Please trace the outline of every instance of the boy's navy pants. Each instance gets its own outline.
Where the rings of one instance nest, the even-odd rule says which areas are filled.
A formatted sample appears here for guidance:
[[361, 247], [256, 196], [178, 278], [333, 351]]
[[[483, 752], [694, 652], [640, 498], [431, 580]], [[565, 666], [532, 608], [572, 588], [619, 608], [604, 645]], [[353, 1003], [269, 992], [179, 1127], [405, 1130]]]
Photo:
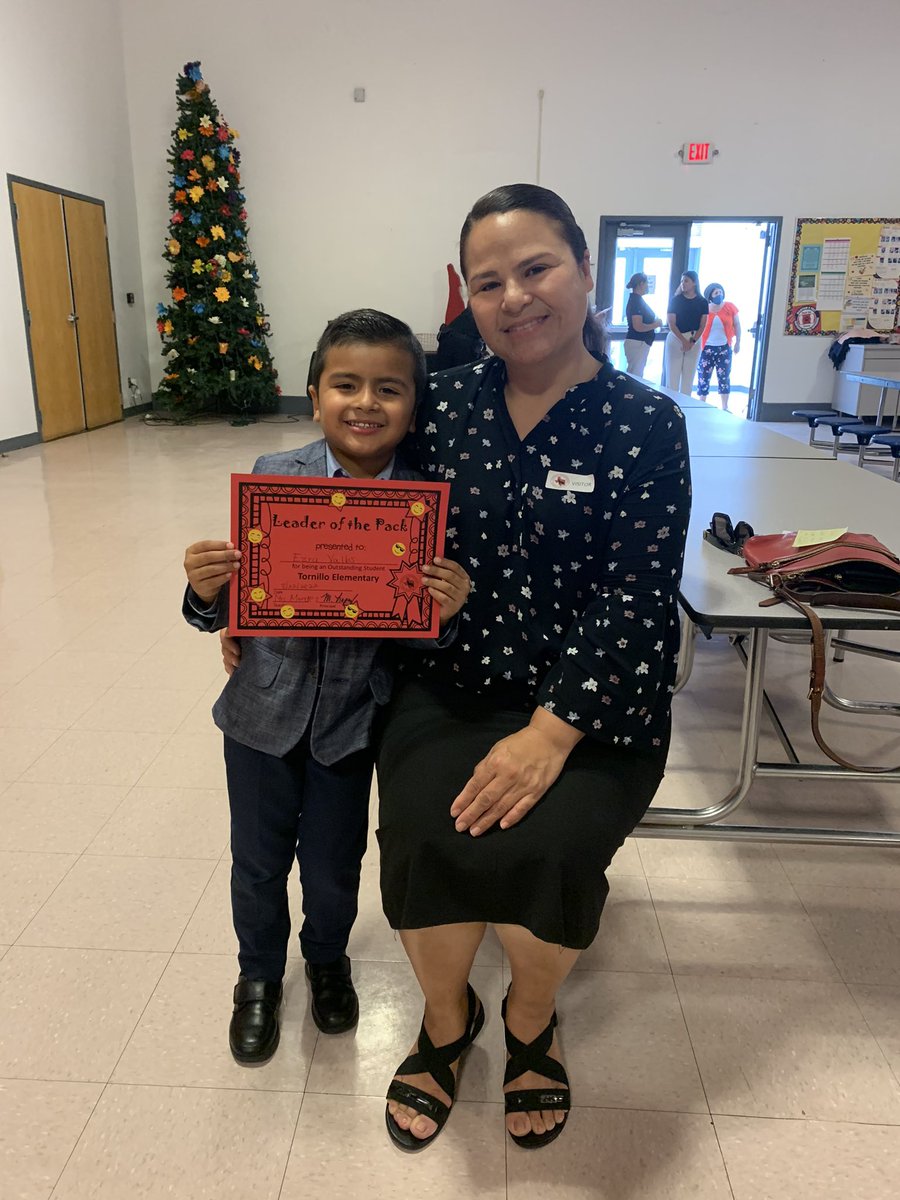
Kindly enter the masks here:
[[369, 799], [374, 757], [372, 749], [360, 750], [327, 767], [310, 756], [308, 736], [282, 758], [256, 751], [226, 736], [224, 748], [231, 816], [232, 877], [231, 890], [234, 927], [238, 938], [240, 971], [247, 979], [280, 981], [284, 973], [290, 930], [287, 883], [296, 856], [300, 871], [304, 921], [299, 935], [302, 956], [311, 963], [329, 963], [344, 954], [357, 911], [361, 861], [366, 849]]

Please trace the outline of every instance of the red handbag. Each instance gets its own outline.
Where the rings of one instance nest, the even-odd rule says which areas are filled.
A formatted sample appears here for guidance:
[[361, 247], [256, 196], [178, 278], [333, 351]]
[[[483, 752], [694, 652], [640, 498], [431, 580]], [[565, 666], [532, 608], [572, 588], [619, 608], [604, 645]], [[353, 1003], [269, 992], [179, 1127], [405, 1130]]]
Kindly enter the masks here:
[[794, 547], [795, 533], [752, 536], [741, 547], [746, 566], [731, 568], [729, 574], [746, 576], [769, 587], [773, 594], [760, 602], [760, 607], [785, 602], [803, 614], [809, 623], [812, 635], [810, 681], [811, 728], [817, 744], [827, 756], [840, 765], [856, 770], [891, 771], [899, 768], [862, 767], [841, 756], [826, 743], [819, 729], [819, 719], [825, 683], [825, 638], [822, 623], [814, 609], [823, 606], [900, 611], [900, 558], [872, 535], [848, 532], [831, 541], [801, 548]]

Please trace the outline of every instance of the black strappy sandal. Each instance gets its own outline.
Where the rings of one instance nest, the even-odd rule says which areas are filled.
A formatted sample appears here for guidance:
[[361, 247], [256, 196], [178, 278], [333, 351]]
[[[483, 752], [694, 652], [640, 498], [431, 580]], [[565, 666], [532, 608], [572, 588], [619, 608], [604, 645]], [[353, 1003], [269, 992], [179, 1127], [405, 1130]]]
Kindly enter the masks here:
[[566, 1125], [571, 1104], [568, 1077], [563, 1064], [548, 1055], [557, 1021], [555, 1010], [546, 1028], [530, 1043], [523, 1043], [511, 1033], [506, 1023], [508, 993], [502, 1004], [506, 1049], [510, 1056], [505, 1069], [504, 1087], [528, 1071], [542, 1075], [560, 1084], [566, 1090], [538, 1089], [523, 1089], [505, 1093], [505, 1110], [507, 1115], [547, 1110], [564, 1110], [566, 1114], [563, 1120], [550, 1130], [540, 1134], [532, 1131], [523, 1135], [508, 1134], [516, 1144], [525, 1149], [542, 1148], [557, 1138]]
[[[454, 1042], [435, 1048], [422, 1022], [418, 1038], [418, 1049], [397, 1068], [397, 1075], [428, 1073], [450, 1098], [451, 1102], [455, 1099], [456, 1081], [451, 1066], [475, 1040], [484, 1025], [485, 1016], [483, 1005], [471, 986], [467, 984], [468, 1013], [465, 1033]], [[385, 1111], [386, 1124], [392, 1142], [406, 1152], [417, 1152], [432, 1143], [444, 1127], [451, 1110], [449, 1105], [418, 1088], [395, 1079], [387, 1090], [387, 1099], [415, 1109], [421, 1114], [435, 1121], [438, 1128], [426, 1138], [418, 1138], [411, 1131], [398, 1126], [387, 1105]]]

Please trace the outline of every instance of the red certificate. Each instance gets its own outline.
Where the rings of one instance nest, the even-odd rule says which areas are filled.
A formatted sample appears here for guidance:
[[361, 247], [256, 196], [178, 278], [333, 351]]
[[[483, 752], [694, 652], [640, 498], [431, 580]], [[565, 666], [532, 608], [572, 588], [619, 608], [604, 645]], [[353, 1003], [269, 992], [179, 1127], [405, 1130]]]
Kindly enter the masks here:
[[421, 568], [443, 552], [449, 485], [414, 481], [332, 479], [232, 474], [232, 539], [243, 555], [230, 592], [229, 632], [242, 636], [432, 637], [439, 633], [439, 608], [425, 587]]

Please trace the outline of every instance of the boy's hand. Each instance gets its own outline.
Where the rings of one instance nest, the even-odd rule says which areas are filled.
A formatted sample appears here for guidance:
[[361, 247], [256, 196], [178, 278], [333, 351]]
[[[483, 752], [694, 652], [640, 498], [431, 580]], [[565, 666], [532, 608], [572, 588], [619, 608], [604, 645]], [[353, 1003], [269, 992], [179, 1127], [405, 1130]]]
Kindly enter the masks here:
[[242, 654], [240, 639], [229, 634], [227, 630], [222, 629], [219, 634], [224, 669], [229, 678], [239, 666]]
[[235, 549], [233, 543], [221, 541], [200, 541], [189, 546], [185, 551], [184, 566], [190, 586], [197, 596], [207, 604], [215, 600], [221, 587], [228, 582], [237, 569], [242, 554]]
[[423, 567], [423, 574], [428, 591], [439, 605], [440, 611], [440, 625], [444, 626], [457, 614], [466, 601], [471, 590], [471, 581], [461, 566], [451, 560], [444, 558], [435, 558], [433, 563]]

